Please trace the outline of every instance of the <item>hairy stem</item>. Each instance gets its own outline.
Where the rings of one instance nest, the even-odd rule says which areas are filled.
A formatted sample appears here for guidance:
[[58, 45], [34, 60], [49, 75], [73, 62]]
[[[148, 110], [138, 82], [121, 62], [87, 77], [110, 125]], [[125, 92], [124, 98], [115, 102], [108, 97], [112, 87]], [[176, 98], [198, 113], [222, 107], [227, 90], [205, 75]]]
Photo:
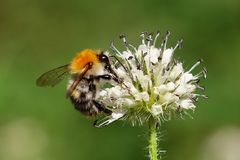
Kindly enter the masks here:
[[157, 130], [157, 124], [156, 122], [152, 117], [149, 121], [149, 144], [148, 148], [149, 150], [149, 154], [150, 160], [158, 160], [158, 145], [157, 147], [158, 143]]

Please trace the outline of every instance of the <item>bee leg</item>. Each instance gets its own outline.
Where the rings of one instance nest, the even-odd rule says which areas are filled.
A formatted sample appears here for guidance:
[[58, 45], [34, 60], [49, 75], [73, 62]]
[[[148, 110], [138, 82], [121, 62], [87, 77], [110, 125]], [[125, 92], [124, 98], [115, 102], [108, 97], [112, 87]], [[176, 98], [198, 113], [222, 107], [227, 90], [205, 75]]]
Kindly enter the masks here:
[[120, 79], [119, 79], [114, 76], [112, 76], [108, 74], [103, 74], [105, 75], [100, 75], [95, 77], [95, 79], [100, 80], [100, 79], [111, 80], [111, 79], [118, 83], [120, 83]]
[[105, 74], [103, 75], [95, 76], [94, 79], [101, 80], [99, 79], [111, 80], [112, 78], [112, 76], [107, 74]]
[[92, 101], [95, 106], [100, 110], [98, 111], [101, 111], [109, 115], [113, 114], [112, 113], [112, 111], [108, 109], [102, 104], [98, 103], [98, 102], [94, 100]]
[[108, 74], [104, 74], [106, 75], [102, 75], [101, 78], [111, 80], [111, 79], [118, 83], [122, 83], [122, 81], [119, 77], [110, 75]]
[[[112, 112], [112, 111], [108, 109], [102, 104], [101, 104], [94, 100], [92, 100], [92, 102], [94, 105], [98, 110], [110, 115]], [[91, 96], [94, 97], [96, 96], [96, 86], [93, 82], [92, 80], [89, 85], [89, 91], [91, 91], [93, 95]]]

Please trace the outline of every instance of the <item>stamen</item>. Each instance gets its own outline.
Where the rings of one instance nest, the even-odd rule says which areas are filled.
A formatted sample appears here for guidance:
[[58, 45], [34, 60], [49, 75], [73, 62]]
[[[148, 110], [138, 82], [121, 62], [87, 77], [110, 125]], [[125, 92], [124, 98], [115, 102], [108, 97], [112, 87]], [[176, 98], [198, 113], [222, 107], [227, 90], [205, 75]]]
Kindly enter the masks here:
[[200, 79], [196, 79], [194, 82], [197, 84], [201, 83], [200, 82]]
[[123, 40], [124, 43], [126, 43], [126, 36], [124, 34], [120, 34], [122, 35], [119, 35], [119, 38]]
[[124, 58], [126, 65], [127, 65], [126, 68], [128, 71], [127, 72], [132, 80], [134, 80], [133, 77], [133, 75], [131, 71], [132, 68], [130, 64], [126, 58]]
[[181, 72], [174, 80], [175, 83], [178, 79], [179, 80], [183, 73]]
[[186, 72], [190, 72], [200, 64], [204, 61], [201, 59], [197, 61], [198, 62], [194, 64], [189, 70], [189, 71]]
[[[165, 68], [167, 68], [168, 71], [170, 67], [171, 69], [176, 63], [175, 64], [176, 60], [174, 58], [171, 58], [170, 61]], [[178, 41], [176, 45], [172, 50], [172, 54], [171, 57], [173, 57], [173, 56], [175, 52], [176, 48], [180, 47], [183, 41], [183, 39], [182, 39], [178, 40]], [[160, 61], [162, 59], [163, 51], [161, 55], [160, 53], [160, 56], [158, 58]], [[163, 52], [165, 50], [164, 48]], [[169, 66], [172, 65], [172, 67]], [[170, 36], [170, 31], [169, 34]], [[166, 48], [166, 45], [165, 46]]]
[[116, 60], [123, 68], [127, 73], [128, 71], [127, 69], [120, 60], [114, 55], [112, 57], [116, 59]]
[[[120, 62], [116, 61], [113, 65], [116, 69], [117, 68], [117, 64]], [[111, 55], [111, 57], [112, 57], [112, 56]]]
[[129, 51], [130, 51], [128, 47], [128, 42], [127, 44], [126, 36], [123, 34], [118, 37], [123, 41], [123, 42], [128, 52]]
[[190, 97], [190, 98], [194, 104], [195, 103], [198, 101], [198, 97]]
[[204, 66], [203, 71], [203, 77], [206, 79], [207, 78], [207, 74], [208, 72], [206, 68]]
[[146, 32], [142, 32], [140, 35], [140, 36], [142, 39], [142, 44], [145, 45], [145, 36]]
[[136, 47], [129, 43], [128, 44], [129, 46], [133, 48], [135, 52], [137, 52], [137, 48]]
[[156, 42], [160, 34], [160, 31], [157, 31], [157, 33], [154, 39], [153, 46], [157, 45], [156, 44]]
[[148, 41], [147, 47], [148, 45], [148, 49], [150, 46], [152, 41], [153, 41], [152, 37], [153, 33], [149, 33], [147, 37], [146, 38], [147, 43]]
[[201, 94], [192, 94], [197, 97], [201, 97], [205, 99], [208, 99], [208, 96]]
[[[140, 66], [140, 64], [139, 60], [136, 55], [137, 50], [136, 47], [135, 47], [127, 42], [126, 38], [127, 37], [123, 34], [118, 37], [121, 39], [122, 39], [128, 52], [130, 52], [133, 56], [130, 57], [134, 57], [136, 62], [136, 65], [139, 66]], [[133, 52], [127, 47], [129, 46], [135, 50]], [[127, 60], [133, 59], [131, 58]]]
[[[147, 46], [147, 53], [150, 54], [150, 46], [152, 42], [153, 41], [152, 36], [153, 33], [149, 33], [147, 37], [146, 36]], [[148, 62], [148, 66], [149, 64], [148, 68], [152, 67], [151, 66], [151, 59], [150, 61], [151, 57], [149, 55]]]
[[207, 77], [207, 69], [204, 67], [202, 71], [195, 75], [194, 77], [198, 78], [197, 79], [201, 77], [204, 77], [205, 80]]
[[[141, 51], [141, 59], [140, 62], [141, 60], [140, 66], [142, 70], [144, 67], [144, 57], [148, 54], [143, 53], [143, 51]], [[140, 69], [140, 68], [139, 67], [139, 69]]]
[[205, 89], [205, 87], [204, 86], [196, 85], [197, 88], [200, 89], [204, 91]]
[[104, 119], [96, 120], [93, 125], [95, 126], [93, 127], [100, 128], [106, 126], [124, 117], [126, 112], [122, 112], [124, 113], [113, 113], [109, 116], [102, 118]]
[[116, 53], [120, 55], [122, 55], [122, 53], [115, 47], [113, 42], [111, 42], [110, 49], [111, 49]]
[[176, 45], [173, 50], [173, 53], [178, 47], [180, 49], [182, 46], [183, 39], [182, 39], [178, 40], [178, 41]]
[[173, 60], [173, 64], [174, 66], [177, 65], [178, 61], [174, 58]]
[[163, 46], [163, 50], [166, 50], [166, 48], [169, 36], [170, 36], [170, 31], [167, 31], [164, 39], [161, 45], [162, 48]]

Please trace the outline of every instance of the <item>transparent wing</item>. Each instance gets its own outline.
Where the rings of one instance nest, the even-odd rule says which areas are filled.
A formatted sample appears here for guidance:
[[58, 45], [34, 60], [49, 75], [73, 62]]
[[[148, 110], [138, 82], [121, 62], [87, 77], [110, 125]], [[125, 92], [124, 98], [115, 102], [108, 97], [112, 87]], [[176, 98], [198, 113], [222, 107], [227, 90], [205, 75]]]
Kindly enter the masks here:
[[68, 75], [69, 75], [69, 64], [66, 65], [62, 66], [61, 66], [57, 68], [51, 70], [43, 74], [38, 78], [36, 82], [37, 86], [43, 87], [48, 86], [52, 86], [52, 87], [59, 83], [62, 80]]

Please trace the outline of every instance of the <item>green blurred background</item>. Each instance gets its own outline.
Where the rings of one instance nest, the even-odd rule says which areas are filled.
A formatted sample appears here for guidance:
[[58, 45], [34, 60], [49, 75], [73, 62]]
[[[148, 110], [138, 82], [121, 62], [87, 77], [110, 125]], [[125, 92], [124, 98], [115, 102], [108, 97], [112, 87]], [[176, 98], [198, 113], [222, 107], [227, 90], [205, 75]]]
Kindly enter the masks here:
[[239, 99], [240, 91], [239, 83], [240, 73], [240, 0], [206, 0], [194, 1], [190, 0], [180, 1], [167, 0], [123, 1], [117, 1], [105, 0], [101, 1], [77, 0], [62, 1], [54, 0], [0, 0], [0, 160], [121, 160], [142, 160], [147, 159], [146, 127], [131, 127], [129, 123], [118, 122], [106, 128], [98, 129], [92, 127], [92, 120], [86, 118], [76, 111], [65, 97], [66, 87], [66, 80], [53, 88], [40, 88], [35, 85], [35, 80], [41, 73], [58, 66], [68, 63], [77, 51], [87, 48], [109, 49], [109, 44], [113, 40], [118, 44], [118, 34], [125, 33], [128, 37], [129, 41], [136, 45], [139, 41], [139, 33], [143, 31], [155, 32], [159, 29], [162, 33], [168, 30], [172, 32], [169, 46], [175, 45], [177, 39], [184, 38], [183, 49], [177, 51], [175, 55], [183, 61], [187, 69], [200, 58], [204, 60], [209, 72], [208, 77], [203, 83], [206, 87], [206, 94], [210, 97], [207, 101], [201, 100], [192, 119], [188, 118], [184, 120], [177, 118], [162, 125], [162, 139], [161, 143], [162, 149], [167, 150], [164, 160], [240, 160], [239, 150], [240, 146], [240, 103]]

